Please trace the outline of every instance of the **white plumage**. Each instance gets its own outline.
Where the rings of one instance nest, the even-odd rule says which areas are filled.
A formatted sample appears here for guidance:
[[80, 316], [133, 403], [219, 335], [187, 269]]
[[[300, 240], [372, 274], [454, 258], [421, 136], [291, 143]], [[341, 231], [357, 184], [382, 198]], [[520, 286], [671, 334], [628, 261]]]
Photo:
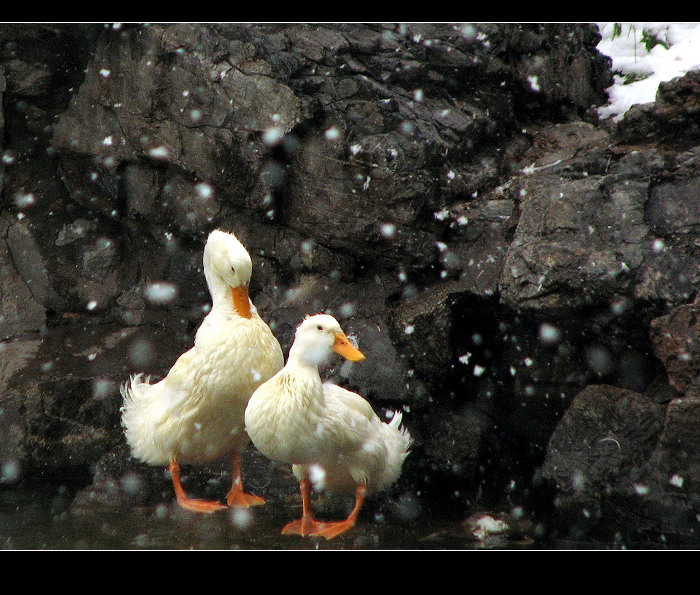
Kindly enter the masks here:
[[247, 287], [251, 276], [252, 264], [249, 254], [234, 235], [216, 229], [208, 236], [204, 251], [204, 272], [212, 299], [212, 307], [197, 331], [193, 347], [179, 357], [165, 378], [152, 385], [139, 373], [122, 387], [123, 400], [122, 419], [126, 438], [134, 457], [152, 465], [169, 465], [178, 501], [185, 508], [205, 512], [226, 508], [222, 504], [188, 498], [181, 486], [179, 476], [180, 464], [203, 464], [230, 453], [233, 470], [232, 486], [227, 496], [227, 505], [244, 507], [264, 503], [262, 499], [243, 492], [240, 469], [240, 454], [250, 440], [244, 429], [244, 413], [249, 397], [258, 386], [282, 368], [284, 362], [281, 347], [268, 326], [259, 316], [249, 299]]
[[[352, 361], [361, 361], [365, 356], [350, 343], [335, 318], [328, 315], [314, 315], [306, 318], [298, 328], [285, 367], [255, 391], [248, 404], [245, 415], [246, 429], [256, 447], [271, 459], [292, 464], [293, 471], [300, 483], [303, 507], [302, 519], [288, 524], [282, 532], [324, 536], [329, 539], [346, 531], [354, 525], [367, 492], [383, 490], [398, 479], [411, 442], [408, 432], [400, 427], [402, 416], [397, 411], [389, 423], [383, 423], [363, 397], [339, 386], [321, 381], [318, 368], [335, 351]], [[346, 520], [332, 523], [319, 522], [312, 516], [310, 504], [311, 485], [317, 489], [329, 489], [335, 491], [354, 491], [356, 495], [355, 508]]]

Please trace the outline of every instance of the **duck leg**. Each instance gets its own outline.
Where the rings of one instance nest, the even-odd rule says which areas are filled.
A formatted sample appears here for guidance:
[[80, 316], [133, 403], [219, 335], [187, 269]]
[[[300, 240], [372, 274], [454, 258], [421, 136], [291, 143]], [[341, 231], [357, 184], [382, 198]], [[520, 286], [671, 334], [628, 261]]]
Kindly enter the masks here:
[[180, 479], [180, 465], [175, 459], [171, 460], [169, 468], [177, 500], [178, 504], [182, 507], [191, 511], [209, 513], [225, 509], [227, 507], [218, 502], [198, 499], [193, 499], [188, 497], [183, 488]]
[[303, 536], [310, 535], [318, 526], [324, 524], [316, 521], [311, 510], [310, 499], [311, 485], [309, 480], [306, 478], [300, 481], [300, 490], [302, 497], [302, 518], [289, 523], [282, 529], [282, 534], [297, 534]]
[[354, 526], [361, 509], [363, 505], [366, 493], [366, 486], [361, 484], [357, 486], [355, 504], [349, 516], [344, 521], [330, 522], [322, 522], [315, 519], [311, 511], [310, 500], [311, 486], [308, 479], [305, 479], [300, 482], [300, 488], [302, 496], [302, 518], [298, 520], [288, 523], [282, 530], [282, 534], [297, 534], [303, 536], [320, 536], [327, 539], [331, 539], [349, 530]]
[[367, 489], [365, 485], [359, 484], [356, 490], [356, 497], [354, 507], [349, 516], [344, 521], [321, 523], [323, 526], [314, 531], [311, 535], [324, 537], [327, 539], [331, 539], [351, 529], [355, 524], [358, 516], [363, 505]]
[[227, 505], [236, 508], [248, 508], [254, 506], [260, 506], [265, 504], [265, 500], [252, 494], [244, 493], [242, 483], [241, 458], [239, 453], [235, 451], [231, 453], [232, 481], [231, 487], [227, 495]]

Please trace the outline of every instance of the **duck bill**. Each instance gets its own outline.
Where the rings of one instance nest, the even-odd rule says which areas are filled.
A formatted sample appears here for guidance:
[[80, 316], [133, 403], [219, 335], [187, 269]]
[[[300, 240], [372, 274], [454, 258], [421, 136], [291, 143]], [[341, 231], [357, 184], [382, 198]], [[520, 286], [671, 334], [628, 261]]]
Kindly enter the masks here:
[[247, 286], [240, 286], [238, 287], [232, 287], [231, 289], [233, 300], [235, 310], [240, 316], [247, 319], [251, 318], [252, 315], [248, 290]]
[[334, 351], [349, 360], [355, 362], [364, 360], [365, 356], [362, 352], [352, 345], [347, 337], [344, 333], [335, 333], [335, 341], [332, 347]]

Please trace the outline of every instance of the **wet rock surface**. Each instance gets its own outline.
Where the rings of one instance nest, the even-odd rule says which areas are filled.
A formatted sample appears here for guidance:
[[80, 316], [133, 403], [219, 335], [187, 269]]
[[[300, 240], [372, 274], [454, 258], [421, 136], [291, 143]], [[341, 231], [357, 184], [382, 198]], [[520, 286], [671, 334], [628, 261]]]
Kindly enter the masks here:
[[[620, 546], [691, 547], [698, 545], [698, 321], [700, 148], [697, 143], [697, 72], [662, 85], [656, 103], [635, 107], [617, 124], [596, 121], [595, 112], [612, 80], [610, 60], [598, 53], [595, 25], [128, 24], [123, 26], [0, 24], [1, 153], [0, 248], [0, 489], [3, 510], [37, 513], [39, 500], [64, 530], [58, 539], [37, 526], [37, 541], [21, 537], [16, 513], [5, 515], [3, 547], [246, 548], [474, 548], [495, 538], [494, 547]], [[298, 513], [299, 497], [292, 473], [248, 449], [243, 476], [269, 504], [241, 522], [226, 514], [197, 519], [175, 509], [167, 470], [143, 466], [129, 457], [119, 423], [119, 384], [138, 371], [159, 379], [190, 344], [209, 303], [200, 260], [205, 237], [217, 226], [237, 233], [255, 263], [250, 296], [287, 353], [295, 327], [306, 314], [329, 311], [354, 335], [368, 360], [351, 366], [335, 362], [325, 373], [364, 395], [380, 414], [400, 407], [415, 443], [397, 486], [373, 499], [354, 535], [326, 543], [280, 540], [279, 528]], [[224, 463], [186, 470], [186, 487], [199, 496], [224, 497], [231, 477]], [[323, 512], [343, 515], [347, 501], [319, 496]], [[27, 497], [37, 485], [47, 499]], [[85, 537], [98, 523], [103, 532]], [[132, 519], [126, 530], [117, 519]]]

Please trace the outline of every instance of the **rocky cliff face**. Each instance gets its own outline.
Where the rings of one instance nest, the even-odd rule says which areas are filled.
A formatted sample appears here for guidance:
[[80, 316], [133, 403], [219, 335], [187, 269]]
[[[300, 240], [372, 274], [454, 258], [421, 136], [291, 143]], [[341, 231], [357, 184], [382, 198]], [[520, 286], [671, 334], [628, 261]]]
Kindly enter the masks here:
[[[0, 26], [2, 160], [0, 350], [0, 481], [9, 489], [28, 478], [75, 477], [95, 490], [136, 466], [125, 451], [119, 421], [119, 384], [135, 371], [161, 377], [188, 346], [209, 302], [200, 264], [203, 240], [216, 227], [235, 231], [254, 258], [253, 301], [287, 350], [295, 327], [305, 314], [326, 311], [337, 316], [368, 357], [362, 365], [329, 370], [378, 409], [400, 407], [416, 442], [400, 484], [427, 503], [517, 509], [559, 537], [668, 537], [697, 544], [699, 498], [698, 289], [700, 282], [700, 135], [697, 119], [697, 72], [662, 86], [655, 104], [634, 107], [616, 127], [594, 118], [612, 80], [610, 61], [595, 50], [599, 35], [594, 25], [278, 25], [4, 25]], [[137, 468], [157, 484], [162, 471]]]

